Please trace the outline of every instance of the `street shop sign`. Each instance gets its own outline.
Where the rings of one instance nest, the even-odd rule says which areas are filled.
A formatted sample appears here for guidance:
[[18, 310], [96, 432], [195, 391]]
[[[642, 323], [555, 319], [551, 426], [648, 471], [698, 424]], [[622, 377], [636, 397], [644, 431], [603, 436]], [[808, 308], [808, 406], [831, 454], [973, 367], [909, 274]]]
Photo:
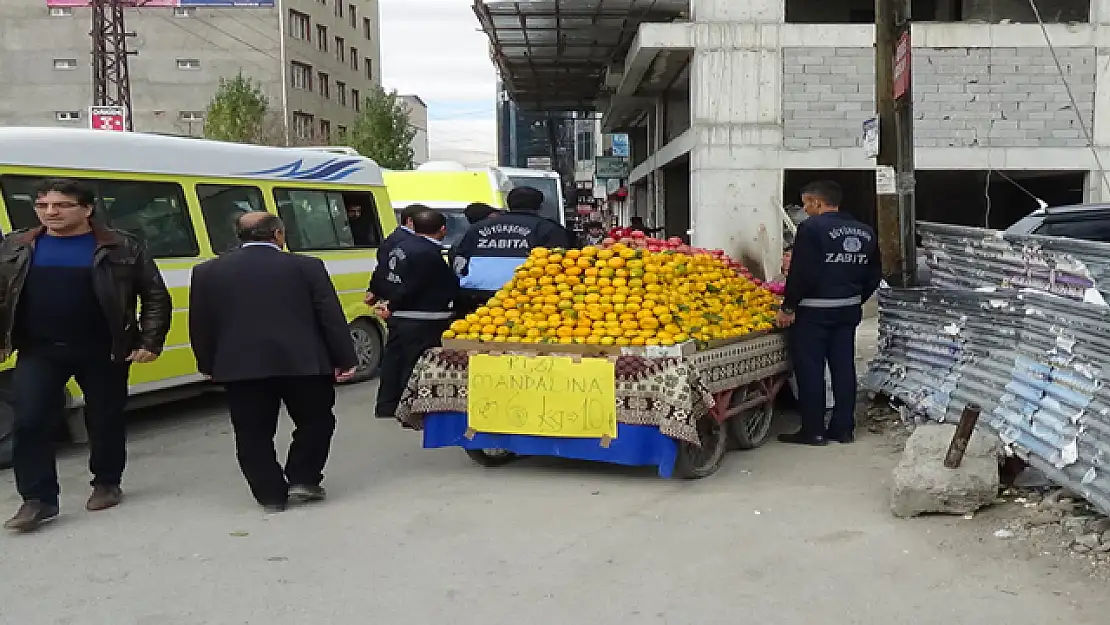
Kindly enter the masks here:
[[909, 88], [911, 77], [911, 52], [910, 33], [907, 31], [901, 34], [898, 40], [893, 61], [893, 98], [898, 99], [904, 96]]
[[602, 180], [609, 179], [623, 179], [627, 178], [629, 174], [628, 159], [614, 156], [600, 156], [595, 158], [595, 177]]
[[468, 431], [475, 432], [552, 437], [601, 439], [604, 445], [617, 437], [617, 420], [614, 364], [607, 359], [558, 356], [532, 356], [476, 354], [469, 357], [468, 378]]
[[91, 129], [121, 132], [125, 131], [126, 127], [126, 112], [123, 107], [115, 106], [90, 106], [88, 115]]

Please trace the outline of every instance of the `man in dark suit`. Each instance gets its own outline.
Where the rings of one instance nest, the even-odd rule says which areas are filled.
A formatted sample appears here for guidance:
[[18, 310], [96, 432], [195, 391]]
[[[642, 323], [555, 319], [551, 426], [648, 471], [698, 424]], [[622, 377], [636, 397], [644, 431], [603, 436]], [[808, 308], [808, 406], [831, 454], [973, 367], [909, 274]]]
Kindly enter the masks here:
[[[273, 513], [284, 509], [288, 501], [318, 501], [326, 496], [321, 484], [335, 426], [333, 382], [350, 379], [358, 363], [342, 308], [322, 260], [284, 252], [285, 228], [280, 218], [262, 211], [241, 215], [236, 224], [241, 247], [193, 268], [190, 296], [190, 336], [199, 372], [226, 387], [240, 467], [257, 501]], [[277, 461], [274, 442], [281, 402], [285, 405], [296, 427], [284, 470]]]

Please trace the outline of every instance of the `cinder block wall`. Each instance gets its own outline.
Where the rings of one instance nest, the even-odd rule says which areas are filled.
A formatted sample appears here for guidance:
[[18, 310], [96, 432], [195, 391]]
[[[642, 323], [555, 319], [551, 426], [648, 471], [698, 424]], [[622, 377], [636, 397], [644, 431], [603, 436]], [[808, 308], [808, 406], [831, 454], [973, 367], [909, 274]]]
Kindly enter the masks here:
[[[915, 49], [913, 63], [915, 123], [915, 142], [918, 147], [1085, 147], [1087, 143], [1063, 81], [1048, 47], [1020, 48], [971, 48]], [[862, 121], [874, 115], [874, 54], [872, 48], [783, 48], [783, 128], [785, 149], [841, 148], [859, 146]], [[1092, 128], [1095, 87], [1095, 48], [1057, 48], [1057, 53], [1085, 124]]]

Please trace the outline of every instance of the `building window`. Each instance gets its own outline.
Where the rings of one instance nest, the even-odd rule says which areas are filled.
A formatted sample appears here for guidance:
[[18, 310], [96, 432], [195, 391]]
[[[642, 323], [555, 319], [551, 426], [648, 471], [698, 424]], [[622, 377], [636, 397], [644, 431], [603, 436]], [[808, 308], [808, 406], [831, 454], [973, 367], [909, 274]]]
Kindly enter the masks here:
[[53, 59], [53, 66], [55, 70], [72, 70], [77, 69], [78, 64], [76, 59]]
[[293, 89], [312, 91], [312, 67], [295, 61], [291, 63], [291, 84]]
[[279, 214], [287, 227], [287, 245], [291, 251], [305, 251], [377, 246], [381, 240], [381, 230], [373, 195], [365, 192], [334, 192], [319, 190], [277, 188], [273, 191]]
[[196, 14], [196, 7], [174, 7], [173, 13], [174, 17], [194, 17]]
[[[106, 217], [107, 225], [128, 232], [144, 243], [153, 258], [181, 258], [198, 256], [199, 250], [182, 187], [176, 183], [118, 180], [83, 179], [85, 183], [92, 187], [97, 197], [97, 213]], [[35, 189], [44, 179], [30, 176], [2, 176], [0, 184], [13, 228], [19, 229], [38, 226], [39, 222], [34, 211]]]
[[199, 59], [176, 59], [176, 65], [179, 70], [198, 70], [202, 67]]
[[320, 135], [322, 139], [325, 143], [331, 143], [331, 122], [328, 120], [320, 120]]
[[371, 81], [375, 80], [374, 79], [373, 67], [371, 58], [368, 57], [364, 59], [364, 69], [367, 80]]
[[359, 67], [359, 63], [358, 50], [356, 47], [350, 47], [350, 65], [352, 70], [358, 71]]
[[335, 5], [334, 12], [337, 17], [343, 17], [344, 14], [343, 9], [343, 0], [335, 0]]
[[364, 36], [366, 40], [373, 40], [373, 24], [371, 18], [367, 17], [363, 17], [363, 26]]
[[80, 111], [56, 111], [55, 114], [56, 121], [63, 122], [76, 121], [80, 120]]
[[289, 10], [289, 35], [295, 39], [311, 41], [311, 21], [309, 15], [293, 10]]
[[218, 255], [235, 248], [238, 244], [236, 221], [240, 215], [250, 212], [265, 212], [265, 207], [262, 194], [258, 188], [249, 186], [215, 185], [197, 184], [196, 191], [201, 207], [212, 251]]
[[340, 37], [335, 37], [336, 56], [337, 60], [341, 62], [345, 62], [346, 51], [345, 46], [345, 42], [344, 38]]
[[297, 112], [292, 113], [292, 123], [294, 135], [299, 139], [304, 140], [309, 140], [313, 138], [314, 130], [313, 126], [314, 118], [311, 114]]
[[343, 125], [339, 125], [337, 128], [337, 136], [340, 141], [344, 141], [347, 139], [348, 131], [347, 127]]
[[180, 121], [185, 122], [204, 122], [204, 111], [181, 111], [179, 114]]
[[339, 103], [342, 107], [347, 105], [347, 94], [346, 83], [338, 81], [336, 83]]
[[49, 13], [51, 17], [66, 17], [73, 16], [73, 9], [70, 7], [53, 7], [49, 9]]
[[318, 73], [319, 85], [319, 94], [326, 99], [330, 99], [331, 88], [330, 90], [330, 78], [328, 74], [323, 72]]
[[361, 112], [361, 108], [362, 104], [360, 91], [356, 89], [351, 89], [351, 98], [354, 109], [357, 112]]
[[593, 161], [595, 157], [594, 124], [592, 120], [584, 123], [580, 122], [577, 129], [576, 145], [577, 153], [576, 160], [583, 161]]
[[352, 4], [348, 4], [348, 14], [350, 27], [353, 29], [357, 28], [356, 5]]
[[327, 52], [329, 43], [327, 27], [324, 25], [316, 25], [317, 37], [317, 42], [318, 48], [322, 51]]

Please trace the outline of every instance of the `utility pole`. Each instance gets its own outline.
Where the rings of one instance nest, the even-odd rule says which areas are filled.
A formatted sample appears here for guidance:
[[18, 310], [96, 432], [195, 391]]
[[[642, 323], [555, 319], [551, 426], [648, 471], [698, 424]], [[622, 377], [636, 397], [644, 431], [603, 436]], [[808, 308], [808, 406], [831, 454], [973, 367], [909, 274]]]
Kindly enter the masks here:
[[135, 35], [126, 31], [123, 8], [123, 0], [92, 0], [92, 26], [90, 34], [92, 39], [93, 95], [93, 106], [110, 106], [121, 107], [124, 112], [125, 131], [133, 131], [132, 106], [129, 67], [129, 56], [133, 53], [128, 50], [127, 39]]
[[879, 148], [876, 177], [877, 197], [877, 225], [883, 272], [888, 282], [898, 286], [913, 286], [916, 281], [916, 241], [914, 184], [915, 178], [912, 99], [912, 46], [910, 38], [911, 14], [910, 0], [875, 0], [876, 66], [876, 102], [879, 130]]

